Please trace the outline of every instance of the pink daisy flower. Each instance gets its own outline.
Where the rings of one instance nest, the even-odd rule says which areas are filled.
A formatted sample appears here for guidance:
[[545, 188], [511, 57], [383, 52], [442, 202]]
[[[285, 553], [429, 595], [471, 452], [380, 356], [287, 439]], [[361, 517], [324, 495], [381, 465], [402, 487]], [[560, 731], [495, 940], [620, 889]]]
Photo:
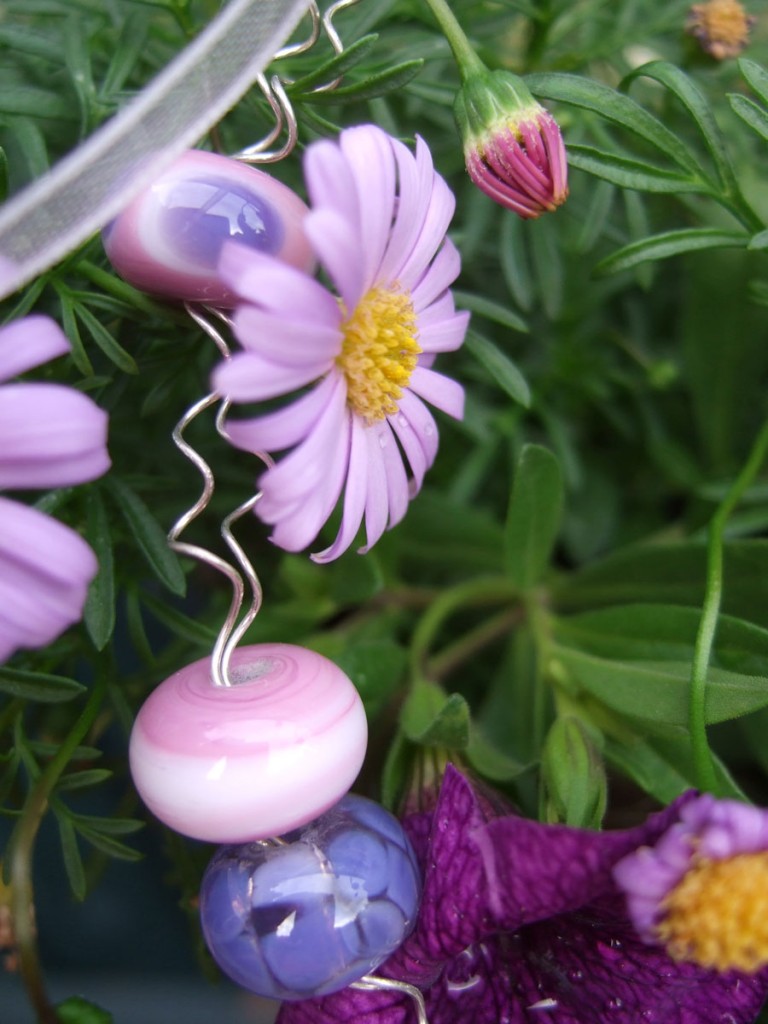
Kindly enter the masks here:
[[[93, 551], [78, 534], [41, 511], [0, 496], [0, 664], [17, 649], [44, 647], [81, 617], [88, 586], [98, 567]], [[91, 399], [70, 387], [49, 383], [16, 383], [0, 385], [0, 489], [48, 488], [79, 483], [99, 477], [110, 465], [106, 447], [107, 416]], [[56, 323], [45, 316], [29, 316], [0, 330], [0, 381], [5, 381], [70, 350], [68, 341]]]
[[463, 388], [431, 368], [436, 354], [461, 347], [469, 315], [455, 310], [449, 287], [460, 271], [458, 249], [445, 236], [455, 205], [453, 194], [434, 169], [427, 145], [418, 138], [415, 155], [380, 129], [369, 124], [341, 132], [338, 142], [321, 141], [307, 148], [304, 172], [313, 209], [303, 222], [307, 236], [338, 294], [277, 259], [230, 244], [223, 252], [219, 273], [242, 300], [234, 315], [234, 333], [244, 348], [214, 372], [214, 388], [235, 402], [263, 401], [301, 390], [295, 400], [255, 419], [227, 423], [232, 443], [248, 451], [290, 451], [258, 480], [262, 495], [255, 513], [274, 529], [270, 539], [285, 550], [300, 551], [312, 543], [343, 495], [342, 525], [332, 545], [311, 557], [318, 562], [332, 561], [349, 547], [364, 522], [367, 551], [385, 531], [401, 520], [437, 453], [438, 430], [426, 402], [455, 418], [463, 416]]

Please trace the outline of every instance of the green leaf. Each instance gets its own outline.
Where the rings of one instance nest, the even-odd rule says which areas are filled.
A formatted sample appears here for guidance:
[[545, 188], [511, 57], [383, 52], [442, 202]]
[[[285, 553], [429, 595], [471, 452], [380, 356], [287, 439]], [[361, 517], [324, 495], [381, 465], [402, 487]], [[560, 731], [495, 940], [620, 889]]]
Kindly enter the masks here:
[[544, 820], [551, 823], [563, 823], [573, 827], [597, 829], [601, 826], [607, 803], [607, 781], [600, 749], [590, 730], [577, 717], [565, 716], [556, 718], [547, 735], [542, 754], [541, 776], [544, 789]]
[[739, 94], [727, 94], [730, 104], [735, 113], [764, 140], [768, 140], [768, 112], [763, 108], [750, 99]]
[[528, 333], [529, 329], [525, 321], [515, 313], [505, 306], [477, 295], [454, 289], [453, 296], [457, 305], [510, 329], [519, 332]]
[[149, 565], [161, 582], [174, 594], [183, 596], [186, 589], [186, 581], [178, 558], [168, 545], [166, 534], [142, 500], [132, 489], [117, 477], [110, 475], [105, 482], [112, 494]]
[[637, 159], [601, 150], [591, 146], [573, 143], [568, 148], [568, 159], [571, 166], [585, 171], [599, 178], [628, 189], [657, 193], [705, 192], [709, 189], [700, 181]]
[[738, 65], [740, 71], [746, 81], [762, 101], [768, 105], [768, 72], [762, 66], [747, 58], [739, 58]]
[[84, 346], [75, 314], [75, 305], [68, 291], [54, 282], [54, 287], [59, 295], [63, 329], [71, 345], [71, 356], [76, 367], [84, 376], [89, 377], [94, 374], [94, 369]]
[[75, 829], [70, 819], [63, 813], [57, 813], [56, 817], [61, 843], [64, 864], [70, 886], [75, 897], [79, 901], [84, 900], [86, 893], [86, 883], [84, 867], [78, 846]]
[[488, 372], [494, 382], [511, 398], [526, 408], [530, 407], [531, 397], [529, 386], [518, 367], [490, 340], [470, 329], [466, 335], [465, 346], [470, 353]]
[[127, 16], [123, 22], [120, 33], [119, 42], [112, 55], [110, 64], [100, 90], [101, 97], [109, 97], [123, 89], [128, 78], [144, 54], [148, 27], [148, 21], [144, 13], [136, 12]]
[[56, 787], [57, 792], [71, 791], [85, 788], [98, 784], [111, 778], [114, 773], [108, 769], [86, 769], [62, 776], [59, 780]]
[[123, 348], [95, 315], [85, 305], [76, 305], [75, 312], [92, 337], [95, 343], [110, 360], [120, 369], [127, 373], [135, 375], [139, 373], [138, 367], [132, 356]]
[[366, 640], [354, 639], [347, 648], [335, 656], [334, 660], [353, 682], [362, 699], [369, 717], [373, 718], [382, 711], [397, 689], [402, 679], [407, 659], [405, 650], [393, 640]]
[[403, 705], [401, 716], [401, 726], [406, 737], [416, 744], [424, 746], [436, 746], [450, 750], [465, 750], [469, 743], [470, 713], [466, 700], [459, 694], [446, 695], [440, 687], [432, 683], [421, 681], [416, 684]]
[[102, 832], [76, 825], [77, 830], [82, 837], [98, 850], [115, 859], [133, 862], [143, 859], [143, 854], [121, 842]]
[[710, 154], [722, 189], [729, 194], [737, 190], [736, 180], [732, 165], [727, 155], [726, 140], [704, 95], [690, 78], [681, 70], [673, 64], [663, 61], [653, 61], [631, 71], [620, 84], [622, 89], [629, 86], [632, 81], [639, 77], [648, 77], [663, 85], [676, 95], [686, 108], [698, 126]]
[[537, 73], [525, 77], [526, 84], [537, 97], [568, 103], [589, 110], [643, 138], [668, 156], [683, 169], [697, 175], [701, 175], [701, 168], [693, 155], [687, 147], [677, 136], [646, 110], [628, 97], [603, 84], [575, 75], [560, 73]]
[[504, 559], [506, 572], [515, 584], [523, 590], [528, 590], [538, 582], [548, 563], [560, 526], [563, 503], [563, 481], [558, 461], [548, 449], [535, 445], [526, 445], [522, 450], [516, 469], [506, 522]]
[[115, 623], [115, 585], [113, 551], [108, 516], [101, 493], [98, 489], [92, 488], [88, 495], [86, 536], [97, 557], [99, 565], [98, 573], [89, 586], [84, 611], [84, 620], [89, 634], [97, 650], [102, 651], [113, 634]]
[[501, 230], [499, 236], [499, 253], [502, 272], [509, 292], [516, 304], [526, 312], [532, 309], [535, 297], [528, 259], [524, 242], [523, 223], [518, 216], [506, 210], [501, 214]]
[[145, 824], [142, 820], [130, 818], [113, 818], [81, 814], [73, 814], [72, 820], [78, 830], [85, 829], [91, 832], [97, 832], [110, 835], [126, 835], [134, 833], [144, 828]]
[[750, 250], [760, 250], [768, 248], [768, 228], [753, 235], [747, 247]]
[[484, 511], [469, 504], [453, 501], [444, 494], [425, 488], [411, 504], [408, 514], [398, 530], [398, 545], [404, 556], [411, 564], [432, 564], [459, 570], [470, 568], [473, 572], [498, 571], [498, 555], [502, 542], [502, 530], [493, 518]]
[[24, 699], [46, 703], [61, 703], [77, 698], [86, 691], [86, 687], [70, 678], [18, 669], [3, 667], [0, 671], [0, 692]]
[[[552, 658], [562, 663], [573, 682], [612, 709], [627, 717], [642, 722], [646, 728], [668, 733], [671, 726], [687, 727], [691, 666], [689, 661], [632, 661], [604, 658], [558, 644], [552, 647]], [[706, 708], [706, 720], [709, 725], [741, 716], [768, 704], [768, 679], [711, 667], [708, 672]]]
[[730, 231], [708, 228], [693, 228], [668, 231], [630, 244], [613, 253], [595, 266], [595, 274], [606, 275], [629, 269], [643, 262], [666, 259], [683, 253], [715, 248], [745, 248], [749, 241], [749, 235], [740, 231]]
[[78, 117], [76, 108], [71, 98], [59, 91], [51, 91], [37, 87], [5, 84], [0, 91], [0, 114], [17, 115], [68, 122], [76, 121]]
[[560, 315], [562, 307], [564, 291], [564, 276], [561, 238], [554, 218], [543, 218], [528, 222], [526, 226], [529, 236], [532, 261], [535, 271], [539, 296], [543, 307], [548, 317], [555, 321]]
[[363, 102], [402, 88], [420, 72], [424, 64], [422, 59], [407, 61], [370, 76], [360, 82], [338, 87], [327, 92], [299, 94], [294, 98], [300, 102], [319, 104], [331, 104], [347, 102]]
[[113, 1016], [103, 1009], [79, 996], [73, 996], [55, 1006], [56, 1014], [61, 1024], [113, 1024]]
[[379, 37], [376, 33], [366, 35], [356, 40], [348, 46], [340, 53], [323, 62], [311, 72], [293, 81], [286, 90], [290, 97], [300, 96], [315, 88], [344, 75], [362, 61], [373, 49]]
[[529, 766], [508, 755], [492, 742], [481, 727], [472, 721], [470, 728], [470, 735], [466, 756], [470, 764], [478, 773], [495, 782], [510, 782], [529, 770]]

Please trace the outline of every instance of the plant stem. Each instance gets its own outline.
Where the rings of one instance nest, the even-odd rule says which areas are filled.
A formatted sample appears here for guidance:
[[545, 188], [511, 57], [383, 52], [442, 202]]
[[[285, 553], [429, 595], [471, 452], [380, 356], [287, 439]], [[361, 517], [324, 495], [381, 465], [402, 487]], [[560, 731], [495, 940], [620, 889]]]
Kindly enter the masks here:
[[695, 774], [699, 789], [712, 792], [717, 791], [717, 782], [712, 754], [706, 735], [706, 693], [707, 671], [714, 641], [723, 589], [723, 539], [727, 521], [745, 491], [754, 480], [768, 453], [768, 420], [762, 428], [744, 466], [712, 518], [708, 533], [706, 585], [701, 618], [695, 644], [689, 692], [689, 725]]
[[66, 768], [75, 749], [86, 735], [97, 715], [102, 702], [106, 686], [106, 676], [101, 674], [83, 710], [57, 752], [37, 779], [27, 797], [22, 813], [9, 842], [10, 855], [11, 911], [19, 956], [20, 972], [31, 1003], [35, 1010], [39, 1024], [59, 1024], [58, 1016], [48, 997], [38, 956], [34, 922], [34, 894], [32, 876], [32, 867], [35, 841], [53, 789]]
[[497, 639], [507, 634], [522, 619], [522, 613], [519, 607], [505, 609], [488, 619], [456, 641], [448, 645], [430, 659], [427, 666], [427, 675], [430, 680], [439, 681], [466, 662], [477, 653]]
[[472, 74], [484, 71], [486, 67], [475, 52], [461, 26], [451, 10], [446, 0], [425, 0], [430, 8], [453, 52], [462, 80], [466, 81]]

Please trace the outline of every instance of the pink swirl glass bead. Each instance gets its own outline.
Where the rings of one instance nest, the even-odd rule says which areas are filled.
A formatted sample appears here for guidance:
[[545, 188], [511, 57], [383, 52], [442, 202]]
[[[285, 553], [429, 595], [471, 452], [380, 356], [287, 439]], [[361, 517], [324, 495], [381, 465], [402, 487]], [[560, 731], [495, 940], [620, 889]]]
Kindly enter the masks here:
[[242, 843], [278, 836], [299, 827], [322, 814], [347, 792], [361, 768], [366, 749], [367, 727], [362, 701], [350, 680], [333, 662], [314, 652], [291, 644], [250, 645], [234, 651], [230, 667], [231, 687], [215, 687], [211, 681], [209, 657], [185, 667], [159, 685], [140, 709], [130, 739], [130, 765], [135, 784], [146, 805], [165, 824], [186, 836], [217, 843]]
[[308, 209], [296, 193], [271, 176], [234, 159], [209, 152], [192, 150], [181, 156], [151, 186], [131, 202], [103, 231], [102, 239], [109, 260], [120, 276], [140, 290], [171, 299], [203, 302], [222, 307], [234, 305], [234, 296], [217, 276], [217, 266], [222, 245], [231, 240], [280, 259], [300, 269], [312, 273], [316, 262], [301, 225]]

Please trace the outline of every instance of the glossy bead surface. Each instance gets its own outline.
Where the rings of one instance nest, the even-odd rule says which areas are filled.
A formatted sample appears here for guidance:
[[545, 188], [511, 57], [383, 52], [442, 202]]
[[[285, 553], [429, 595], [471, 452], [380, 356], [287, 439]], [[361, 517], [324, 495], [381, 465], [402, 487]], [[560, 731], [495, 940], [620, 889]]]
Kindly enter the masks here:
[[398, 947], [415, 924], [420, 893], [420, 877], [415, 854], [399, 822], [379, 805], [355, 795], [347, 795], [332, 810], [288, 838], [286, 845], [249, 844], [223, 847], [215, 854], [204, 875], [200, 897], [201, 923], [208, 947], [224, 973], [240, 985], [263, 996], [280, 999], [303, 999], [340, 990], [374, 969]]
[[287, 644], [261, 644], [235, 649], [230, 666], [233, 687], [214, 687], [211, 681], [209, 657], [187, 666], [160, 684], [140, 709], [131, 736], [129, 753], [131, 770], [137, 790], [150, 810], [169, 827], [190, 837], [218, 843], [239, 843], [278, 835], [301, 826], [331, 807], [350, 788], [364, 760], [367, 737], [366, 718], [360, 697], [348, 677], [330, 660], [305, 648]]
[[301, 226], [308, 208], [293, 191], [269, 175], [233, 159], [204, 151], [188, 151], [121, 212], [102, 233], [103, 245], [114, 268], [127, 282], [144, 291], [168, 298], [228, 306], [234, 304], [234, 296], [219, 279], [216, 270], [222, 245], [230, 240], [276, 257], [302, 270], [313, 271], [314, 256]]

